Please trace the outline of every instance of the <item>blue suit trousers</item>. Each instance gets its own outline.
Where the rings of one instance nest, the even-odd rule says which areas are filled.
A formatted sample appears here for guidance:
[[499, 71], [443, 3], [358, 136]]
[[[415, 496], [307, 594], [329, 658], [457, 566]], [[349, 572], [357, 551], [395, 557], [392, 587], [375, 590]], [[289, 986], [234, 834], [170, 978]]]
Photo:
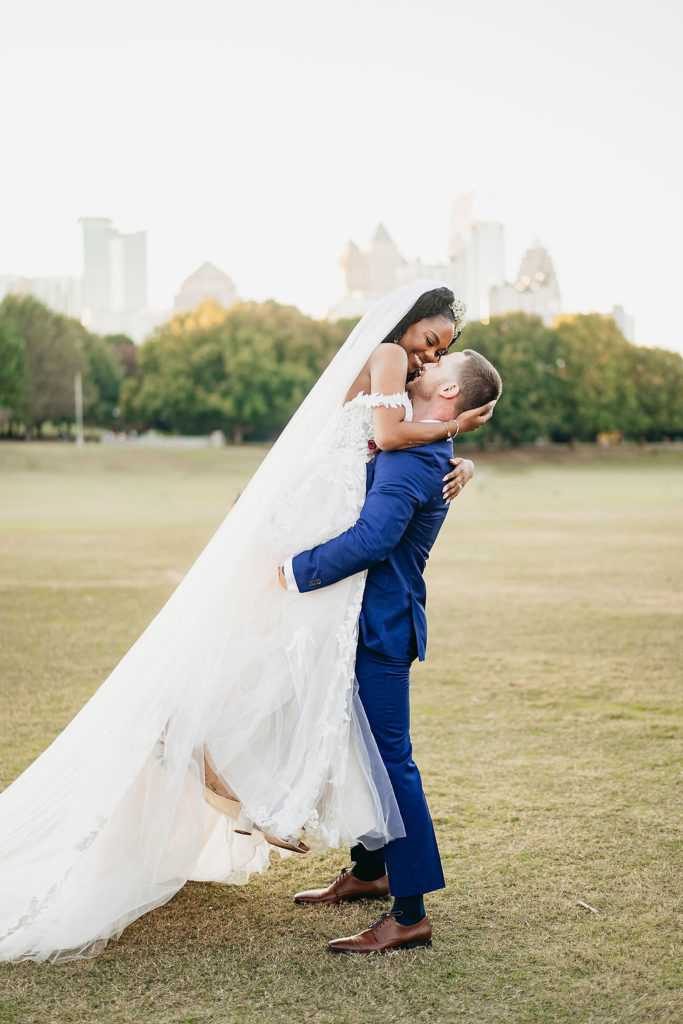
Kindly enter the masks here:
[[395, 897], [412, 896], [443, 888], [445, 883], [433, 825], [422, 786], [419, 770], [412, 757], [409, 703], [410, 661], [393, 658], [369, 649], [361, 640], [357, 650], [356, 673], [359, 685], [359, 695], [390, 779], [404, 824], [406, 836], [391, 842], [371, 855], [360, 844], [351, 850], [352, 859], [376, 862], [384, 855], [391, 894]]

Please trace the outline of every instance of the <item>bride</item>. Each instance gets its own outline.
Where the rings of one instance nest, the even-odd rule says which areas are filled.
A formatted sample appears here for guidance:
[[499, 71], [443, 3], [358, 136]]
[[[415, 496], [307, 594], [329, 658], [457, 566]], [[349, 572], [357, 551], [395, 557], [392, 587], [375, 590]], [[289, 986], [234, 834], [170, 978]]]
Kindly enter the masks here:
[[[464, 309], [439, 282], [417, 281], [392, 291], [364, 316], [289, 423], [237, 503], [159, 613], [76, 717], [32, 765], [0, 797], [0, 960], [62, 961], [95, 955], [133, 919], [170, 899], [189, 879], [244, 883], [252, 872], [266, 870], [273, 844], [306, 851], [299, 834], [318, 847], [363, 843], [369, 850], [405, 834], [395, 799], [354, 688], [354, 660], [364, 572], [302, 600], [280, 589], [275, 568], [289, 555], [335, 536], [355, 522], [365, 497], [365, 471], [372, 429], [379, 448], [405, 448], [476, 428], [491, 416], [492, 405], [471, 411], [448, 423], [412, 423], [405, 381], [444, 353], [463, 326]], [[461, 464], [452, 473], [457, 491], [470, 472]]]

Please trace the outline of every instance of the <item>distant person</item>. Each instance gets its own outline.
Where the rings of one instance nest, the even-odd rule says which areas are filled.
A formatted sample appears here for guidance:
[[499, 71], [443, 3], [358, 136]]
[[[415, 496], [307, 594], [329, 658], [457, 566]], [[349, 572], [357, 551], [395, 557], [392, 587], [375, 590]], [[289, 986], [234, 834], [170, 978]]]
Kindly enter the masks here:
[[[304, 852], [301, 830], [321, 846], [360, 845], [372, 852], [406, 836], [399, 800], [355, 686], [358, 628], [366, 574], [364, 568], [328, 587], [310, 580], [314, 593], [304, 596], [279, 591], [274, 568], [288, 557], [341, 535], [356, 523], [366, 496], [366, 464], [378, 447], [388, 453], [423, 445], [439, 445], [440, 470], [447, 469], [451, 438], [489, 420], [496, 400], [438, 422], [411, 422], [412, 408], [405, 386], [448, 351], [464, 324], [464, 309], [449, 289], [435, 282], [418, 281], [392, 291], [364, 316], [299, 409], [232, 510], [159, 613], [97, 691], [51, 746], [0, 796], [0, 959], [64, 960], [94, 955], [136, 917], [168, 900], [188, 879], [245, 882], [251, 872], [266, 870], [272, 844]], [[446, 502], [458, 494], [474, 470], [470, 461], [457, 459], [444, 484]], [[381, 455], [370, 471], [382, 477], [388, 465], [422, 466], [420, 455], [406, 462]]]

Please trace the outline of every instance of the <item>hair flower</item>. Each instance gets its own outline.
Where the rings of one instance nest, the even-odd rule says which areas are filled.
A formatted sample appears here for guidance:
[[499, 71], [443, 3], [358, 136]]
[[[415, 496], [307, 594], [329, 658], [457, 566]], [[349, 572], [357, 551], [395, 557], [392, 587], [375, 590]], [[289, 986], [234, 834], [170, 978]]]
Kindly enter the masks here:
[[454, 337], [457, 337], [461, 332], [465, 325], [467, 308], [465, 303], [456, 297], [450, 306], [454, 316]]

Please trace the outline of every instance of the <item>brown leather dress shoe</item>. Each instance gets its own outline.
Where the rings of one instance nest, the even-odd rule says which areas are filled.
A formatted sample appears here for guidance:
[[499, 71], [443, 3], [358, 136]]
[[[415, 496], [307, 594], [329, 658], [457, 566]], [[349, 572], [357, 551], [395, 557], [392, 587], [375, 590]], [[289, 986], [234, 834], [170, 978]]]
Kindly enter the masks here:
[[380, 898], [389, 898], [389, 886], [387, 874], [375, 881], [367, 882], [357, 879], [350, 868], [344, 868], [341, 872], [327, 888], [300, 892], [294, 895], [295, 902], [306, 904], [336, 904], [349, 900]]
[[368, 929], [353, 936], [332, 940], [327, 944], [333, 953], [382, 953], [397, 949], [407, 949], [431, 945], [432, 927], [427, 916], [413, 926], [404, 926], [398, 923], [396, 919], [401, 913], [385, 913]]

